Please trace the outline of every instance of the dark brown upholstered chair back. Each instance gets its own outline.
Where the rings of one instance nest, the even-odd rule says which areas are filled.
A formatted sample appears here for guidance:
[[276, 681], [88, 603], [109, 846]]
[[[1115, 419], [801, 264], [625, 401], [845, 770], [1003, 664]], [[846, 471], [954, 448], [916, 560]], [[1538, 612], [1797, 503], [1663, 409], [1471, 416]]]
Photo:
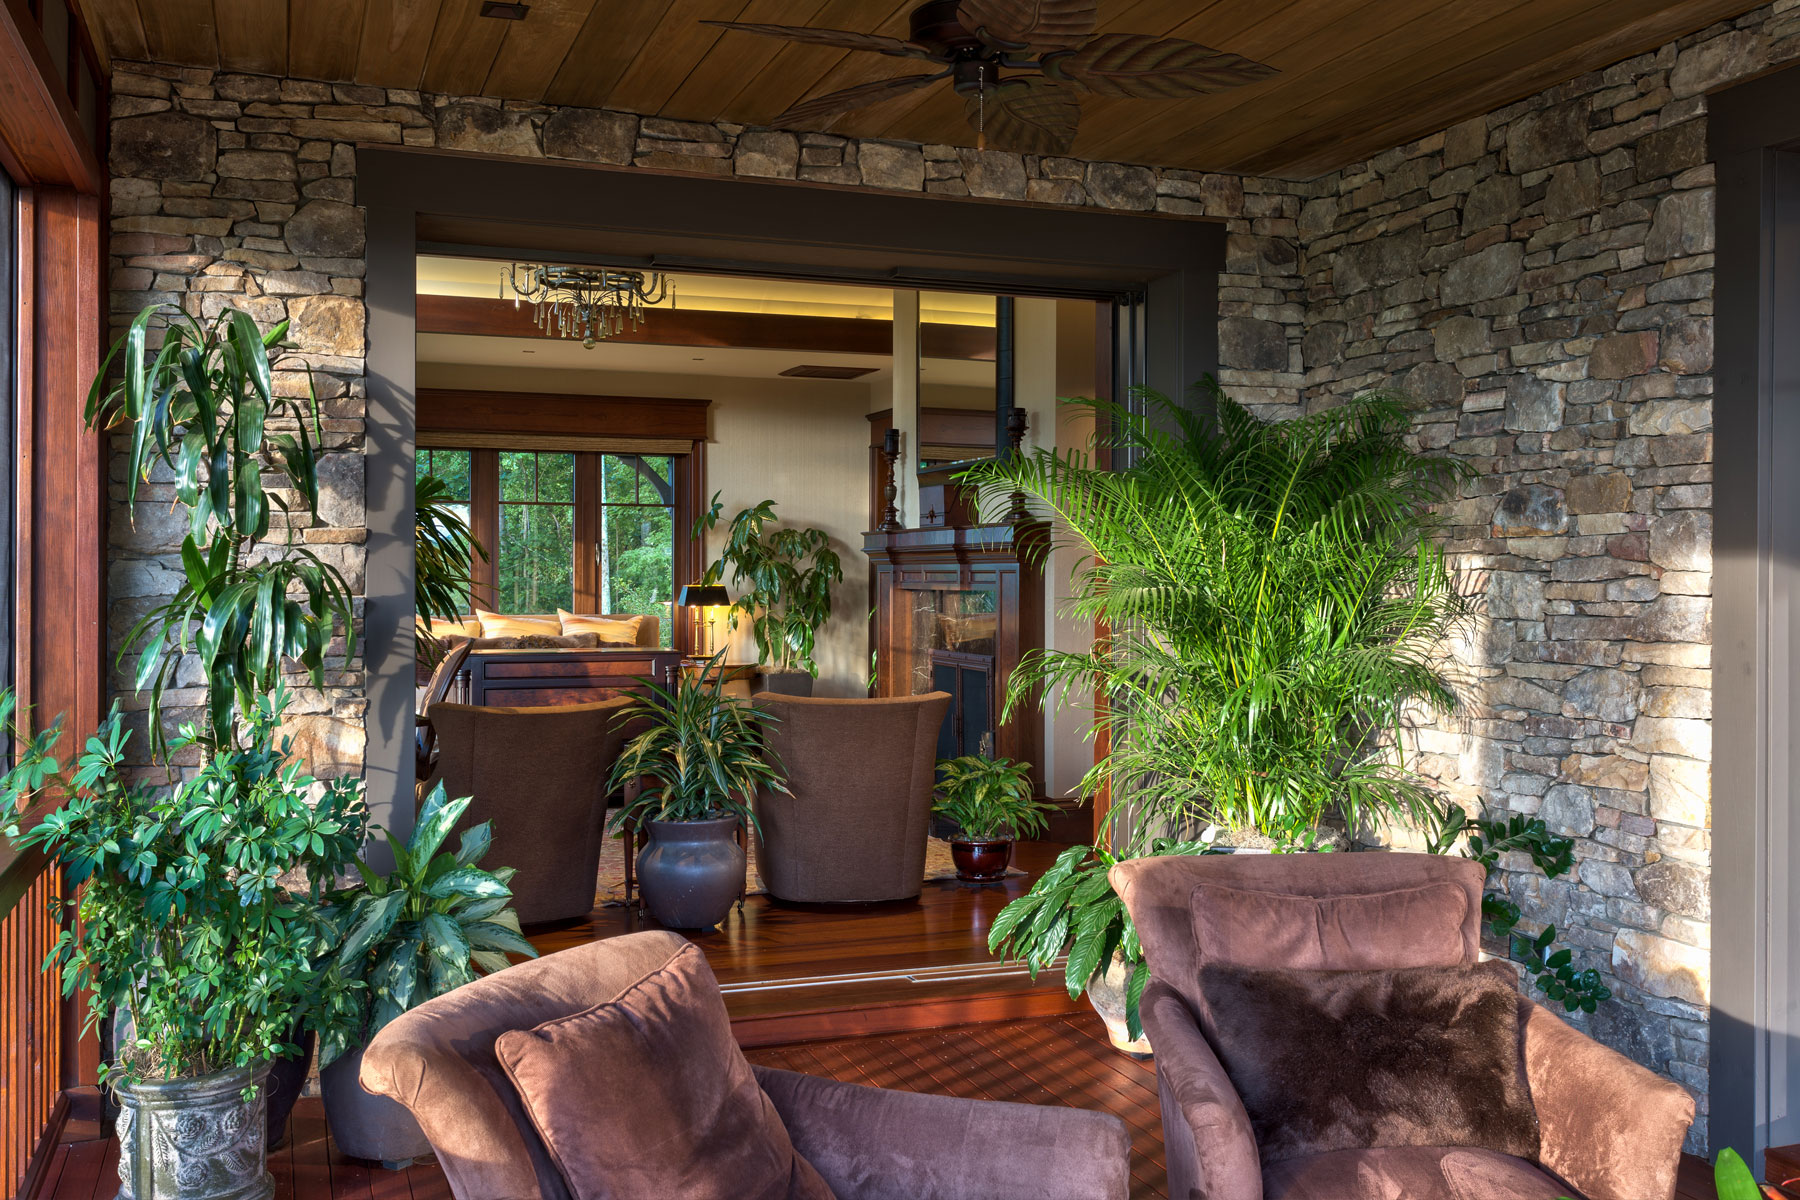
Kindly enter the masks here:
[[756, 797], [758, 871], [771, 894], [779, 899], [808, 902], [863, 902], [911, 898], [921, 891], [933, 793], [936, 741], [951, 698], [941, 691], [915, 697], [872, 699], [805, 698], [764, 692], [753, 703], [776, 718], [767, 735], [769, 748], [785, 768], [791, 796], [766, 790]]
[[485, 867], [515, 867], [513, 905], [523, 923], [532, 924], [583, 917], [593, 908], [605, 813], [605, 780], [620, 752], [627, 730], [617, 716], [630, 698], [618, 698], [597, 703], [554, 707], [506, 708], [439, 703], [429, 713], [438, 738], [438, 758], [426, 790], [442, 780], [449, 797], [474, 797], [458, 828], [493, 821], [493, 843], [481, 864]]
[[[1199, 969], [1209, 961], [1245, 966], [1362, 969], [1471, 963], [1478, 960], [1483, 872], [1479, 865], [1464, 857], [1413, 853], [1316, 853], [1172, 856], [1132, 860], [1116, 865], [1109, 875], [1134, 919], [1153, 975], [1179, 990], [1197, 1014], [1203, 1008], [1198, 989]], [[1211, 929], [1210, 945], [1201, 944], [1201, 930]]]

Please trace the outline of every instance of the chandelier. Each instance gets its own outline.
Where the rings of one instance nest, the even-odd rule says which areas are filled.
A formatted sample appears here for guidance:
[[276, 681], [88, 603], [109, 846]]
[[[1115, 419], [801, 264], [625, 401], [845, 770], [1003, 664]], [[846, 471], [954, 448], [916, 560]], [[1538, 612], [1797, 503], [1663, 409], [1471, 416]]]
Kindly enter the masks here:
[[674, 287], [667, 276], [659, 273], [648, 275], [639, 271], [513, 263], [501, 269], [500, 299], [505, 299], [510, 289], [516, 307], [522, 299], [535, 305], [535, 321], [546, 336], [581, 339], [584, 348], [592, 349], [597, 342], [622, 331], [628, 318], [634, 330], [644, 319], [644, 308], [661, 303], [666, 297], [673, 306]]

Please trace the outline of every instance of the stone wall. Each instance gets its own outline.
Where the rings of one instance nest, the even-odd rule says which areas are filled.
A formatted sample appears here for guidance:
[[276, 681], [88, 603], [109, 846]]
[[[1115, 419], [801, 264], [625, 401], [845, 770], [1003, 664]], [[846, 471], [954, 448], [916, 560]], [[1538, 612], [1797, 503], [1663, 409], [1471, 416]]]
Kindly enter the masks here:
[[[1301, 405], [1309, 410], [1370, 387], [1400, 387], [1422, 403], [1418, 443], [1463, 458], [1475, 472], [1447, 512], [1454, 554], [1486, 599], [1486, 620], [1458, 654], [1471, 700], [1460, 718], [1415, 731], [1412, 761], [1460, 801], [1538, 815], [1576, 842], [1577, 870], [1555, 882], [1510, 863], [1505, 884], [1532, 924], [1555, 922], [1580, 965], [1600, 970], [1616, 998], [1584, 1023], [1594, 1035], [1692, 1088], [1701, 1108], [1690, 1147], [1705, 1148], [1708, 1051], [1714, 177], [1706, 153], [1706, 91], [1800, 56], [1800, 0], [1785, 0], [1307, 184], [1291, 248], [1235, 237], [1234, 262], [1298, 257], [1308, 296], [1301, 329], [1286, 328], [1290, 364], [1304, 371]], [[1226, 339], [1226, 362], [1262, 363], [1262, 348]]]

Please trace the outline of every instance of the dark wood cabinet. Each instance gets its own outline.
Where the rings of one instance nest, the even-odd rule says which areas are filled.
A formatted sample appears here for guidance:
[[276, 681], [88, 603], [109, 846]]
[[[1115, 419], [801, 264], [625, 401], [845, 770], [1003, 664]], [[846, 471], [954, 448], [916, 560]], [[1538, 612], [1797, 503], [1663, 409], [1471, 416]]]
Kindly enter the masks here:
[[468, 678], [467, 703], [486, 706], [527, 707], [590, 703], [645, 690], [640, 680], [646, 678], [666, 685], [682, 659], [678, 651], [637, 649], [627, 650], [492, 650], [470, 653], [465, 669]]
[[892, 697], [944, 690], [954, 699], [939, 741], [940, 757], [978, 752], [982, 733], [993, 732], [993, 755], [1031, 762], [1034, 785], [1042, 796], [1041, 709], [1036, 703], [1019, 706], [1008, 721], [999, 720], [1009, 681], [1024, 652], [1043, 646], [1044, 593], [1040, 566], [1048, 529], [1040, 522], [1022, 522], [1016, 525], [940, 525], [865, 535], [864, 544], [874, 571], [877, 695]]

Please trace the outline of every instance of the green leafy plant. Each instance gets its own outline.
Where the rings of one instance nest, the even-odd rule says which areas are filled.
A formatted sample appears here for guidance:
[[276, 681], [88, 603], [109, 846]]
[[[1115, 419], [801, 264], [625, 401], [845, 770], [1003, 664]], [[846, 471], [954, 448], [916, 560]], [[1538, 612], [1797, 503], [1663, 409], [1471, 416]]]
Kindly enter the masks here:
[[629, 793], [613, 821], [614, 832], [628, 825], [640, 828], [648, 821], [697, 821], [733, 816], [756, 820], [748, 801], [761, 787], [786, 793], [785, 772], [773, 753], [765, 749], [764, 731], [777, 717], [724, 694], [723, 650], [700, 669], [685, 673], [669, 688], [643, 677], [637, 680], [644, 688], [615, 718], [642, 729], [626, 743], [607, 780], [608, 791], [641, 781], [645, 784], [635, 796]]
[[[140, 312], [110, 353], [90, 391], [86, 414], [90, 427], [130, 427], [127, 494], [131, 501], [159, 462], [171, 472], [177, 501], [188, 508], [188, 529], [180, 548], [184, 579], [175, 595], [144, 616], [125, 637], [121, 661], [136, 649], [135, 686], [148, 693], [152, 750], [167, 752], [161, 717], [164, 694], [184, 654], [198, 653], [205, 681], [207, 722], [196, 740], [204, 752], [229, 750], [235, 738], [234, 703], [247, 714], [274, 688], [289, 658], [305, 667], [315, 686], [322, 684], [324, 655], [337, 627], [345, 632], [347, 657], [355, 652], [351, 592], [338, 570], [293, 538], [297, 516], [317, 512], [318, 406], [309, 386], [305, 402], [276, 393], [269, 352], [281, 349], [286, 321], [261, 334], [250, 315], [233, 307], [204, 323], [172, 307], [153, 306]], [[273, 508], [287, 514], [285, 541], [278, 554], [266, 552]], [[123, 371], [117, 386], [103, 392], [107, 367], [123, 352]], [[282, 479], [301, 501], [298, 509], [269, 482]], [[152, 330], [162, 333], [161, 346], [151, 355], [148, 344]]]
[[1471, 614], [1434, 535], [1433, 503], [1452, 493], [1466, 466], [1407, 447], [1410, 417], [1400, 396], [1377, 392], [1293, 421], [1264, 421], [1228, 397], [1210, 377], [1197, 388], [1210, 420], [1151, 391], [1139, 391], [1147, 412], [1089, 400], [1120, 470], [1101, 468], [1090, 453], [1046, 449], [978, 465], [964, 472], [996, 514], [1020, 491], [1053, 518], [1054, 538], [1079, 560], [1064, 610], [1110, 631], [1087, 651], [1030, 652], [1009, 680], [1007, 715], [1049, 693], [1060, 703], [1089, 703], [1112, 748], [1082, 781], [1089, 796], [1107, 786], [1138, 814], [1117, 852], [1140, 855], [1154, 836], [1210, 823], [1295, 844], [1330, 814], [1350, 824], [1425, 820], [1436, 811], [1433, 793], [1399, 758], [1397, 735], [1405, 713], [1453, 711], [1458, 699], [1437, 647]]
[[935, 812], [956, 823], [966, 841], [982, 841], [1025, 838], [1044, 832], [1055, 807], [1034, 797], [1029, 773], [1031, 765], [1007, 759], [969, 755], [938, 761]]
[[[1131, 970], [1126, 992], [1128, 1030], [1133, 1039], [1142, 1035], [1138, 1004], [1150, 977], [1133, 920], [1106, 877], [1109, 869], [1122, 859], [1100, 846], [1076, 845], [1064, 850], [1026, 894], [1003, 908], [989, 929], [988, 950], [1003, 959], [1024, 962], [1033, 980], [1066, 952], [1064, 979], [1070, 997], [1079, 997], [1097, 975], [1103, 973], [1116, 952]], [[1209, 842], [1155, 838], [1148, 843], [1142, 856], [1189, 855], [1214, 852]]]
[[[831, 616], [831, 588], [843, 578], [839, 556], [830, 549], [828, 535], [816, 528], [785, 528], [767, 532], [776, 520], [773, 501], [767, 500], [737, 513], [727, 524], [725, 544], [717, 561], [708, 568], [702, 583], [720, 584], [728, 567], [737, 597], [730, 610], [729, 627], [735, 631], [741, 618], [749, 620], [758, 651], [758, 663], [805, 671], [816, 677], [819, 669], [813, 657], [817, 631]], [[701, 538], [719, 524], [723, 508], [717, 492], [708, 510], [694, 521], [693, 536]]]
[[[75, 901], [52, 902], [60, 919], [75, 915], [52, 948], [43, 969], [60, 969], [65, 996], [87, 991], [87, 1029], [120, 1011], [129, 1013], [134, 1038], [102, 1072], [127, 1081], [195, 1076], [275, 1058], [294, 1049], [287, 1042], [298, 1020], [310, 1017], [323, 988], [315, 960], [335, 939], [318, 906], [322, 892], [357, 855], [368, 821], [360, 779], [314, 780], [303, 774], [287, 739], [275, 737], [287, 700], [279, 687], [244, 713], [244, 742], [215, 748], [192, 777], [160, 789], [129, 781], [125, 765], [128, 732], [116, 704], [71, 765], [56, 760], [61, 720], [31, 738], [13, 724], [13, 694], [0, 692], [0, 721], [22, 745], [16, 765], [0, 779], [0, 831], [20, 847], [39, 847], [65, 869]], [[300, 891], [283, 884], [298, 871], [310, 881]], [[190, 724], [182, 729], [176, 747], [200, 737]], [[30, 824], [39, 803], [47, 810]]]
[[[1553, 835], [1541, 818], [1515, 814], [1502, 818], [1470, 817], [1459, 805], [1447, 805], [1427, 835], [1426, 850], [1437, 855], [1452, 852], [1461, 841], [1463, 854], [1481, 865], [1489, 878], [1504, 853], [1524, 853], [1547, 878], [1557, 878], [1573, 867], [1573, 840]], [[1535, 936], [1516, 929], [1523, 916], [1518, 905], [1506, 896], [1485, 891], [1482, 902], [1483, 918], [1490, 932], [1508, 943], [1512, 958], [1524, 965], [1538, 989], [1569, 1011], [1592, 1012], [1612, 995], [1595, 969], [1575, 969], [1571, 949], [1556, 947], [1557, 926], [1547, 923]]]
[[454, 854], [441, 846], [467, 808], [471, 798], [446, 799], [441, 782], [430, 792], [404, 845], [383, 829], [382, 833], [396, 865], [385, 877], [357, 861], [362, 883], [327, 895], [324, 916], [334, 934], [322, 963], [325, 1009], [320, 1018], [320, 1067], [359, 1047], [400, 1014], [450, 990], [509, 965], [508, 954], [535, 958], [538, 952], [522, 937], [517, 915], [510, 909], [512, 868], [484, 870], [478, 864], [491, 845], [491, 825], [487, 821], [464, 831]]
[[433, 664], [442, 654], [442, 645], [429, 629], [431, 620], [456, 621], [469, 611], [474, 556], [487, 560], [487, 552], [474, 537], [460, 510], [464, 503], [455, 499], [447, 482], [429, 473], [418, 478], [416, 486], [415, 517], [415, 648], [418, 658]]

